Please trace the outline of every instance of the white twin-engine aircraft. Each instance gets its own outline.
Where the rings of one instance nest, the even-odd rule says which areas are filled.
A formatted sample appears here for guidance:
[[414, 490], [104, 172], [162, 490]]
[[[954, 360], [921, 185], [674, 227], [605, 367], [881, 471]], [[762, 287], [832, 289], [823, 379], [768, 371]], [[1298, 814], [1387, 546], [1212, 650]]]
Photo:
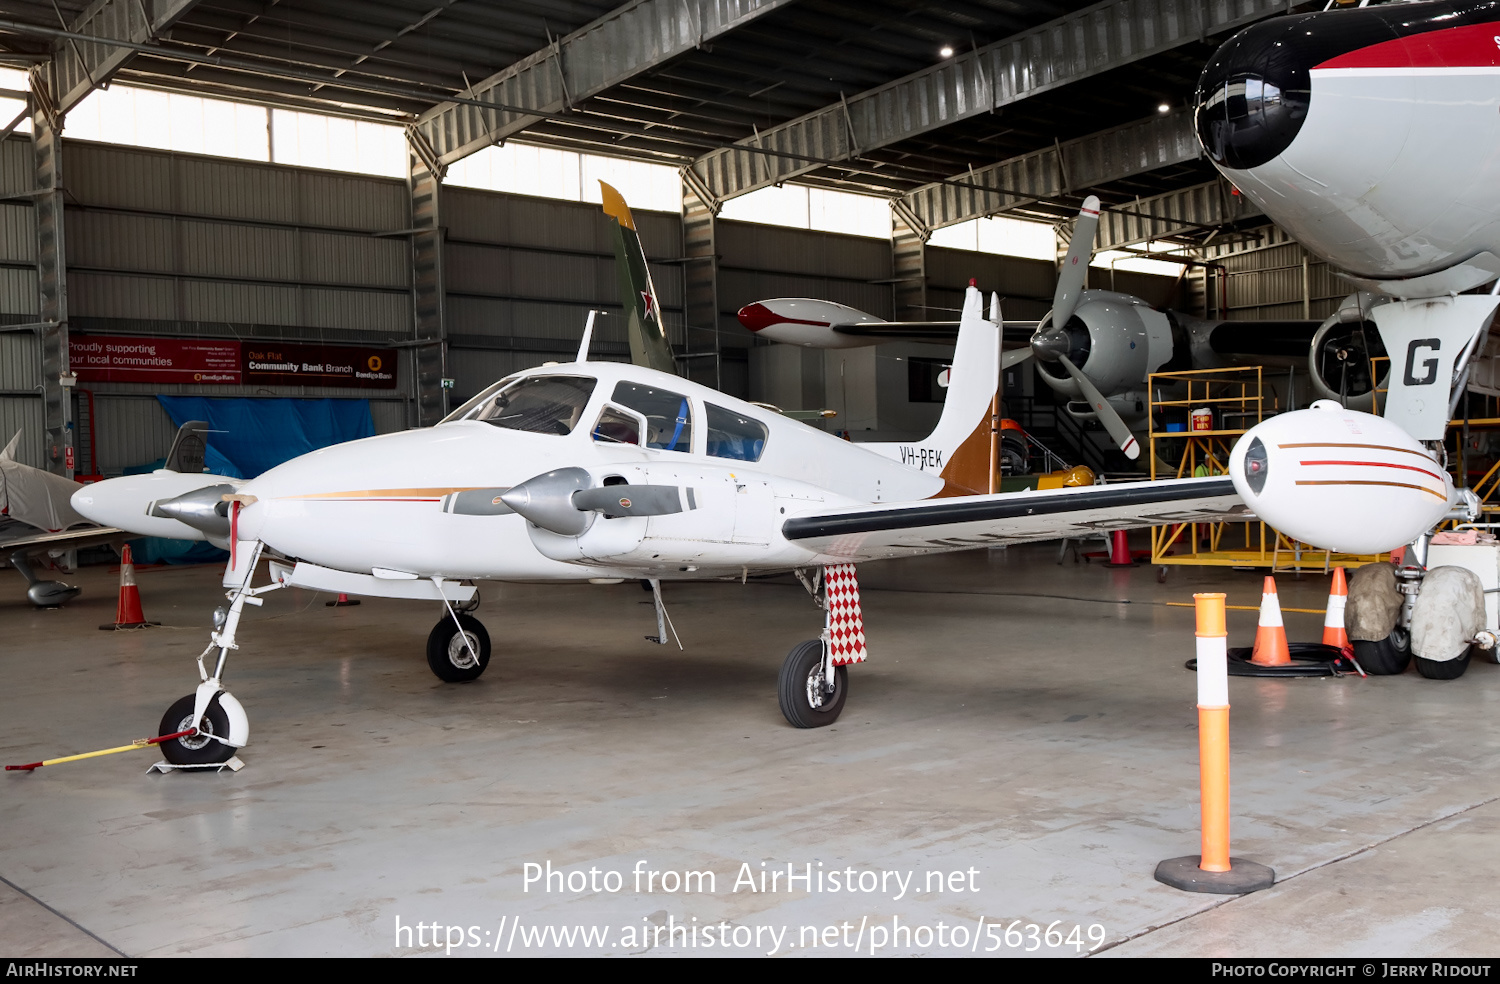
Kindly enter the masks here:
[[[659, 582], [797, 572], [826, 608], [823, 635], [793, 648], [780, 674], [780, 703], [787, 720], [801, 728], [832, 724], [847, 698], [848, 664], [865, 659], [855, 564], [862, 561], [1046, 539], [1075, 533], [1225, 518], [1244, 511], [1229, 479], [1221, 477], [1006, 494], [982, 494], [992, 473], [991, 406], [997, 387], [1001, 335], [973, 285], [967, 292], [951, 383], [939, 425], [919, 444], [855, 444], [682, 378], [640, 366], [587, 361], [588, 329], [576, 363], [540, 367], [505, 378], [431, 428], [369, 438], [311, 452], [247, 481], [169, 472], [106, 481], [84, 488], [73, 501], [83, 515], [143, 533], [214, 540], [232, 547], [224, 582], [231, 604], [217, 612], [210, 644], [198, 658], [202, 684], [168, 711], [162, 734], [197, 728], [198, 734], [162, 745], [169, 760], [194, 763], [224, 761], [249, 739], [246, 714], [220, 682], [243, 608], [284, 586], [442, 602], [445, 611], [427, 641], [428, 664], [445, 681], [473, 680], [491, 658], [487, 632], [469, 613], [477, 598], [474, 579], [556, 582], [650, 580], [656, 598], [659, 642], [667, 639]], [[270, 584], [252, 585], [258, 561], [266, 550], [289, 560], [270, 560]]]

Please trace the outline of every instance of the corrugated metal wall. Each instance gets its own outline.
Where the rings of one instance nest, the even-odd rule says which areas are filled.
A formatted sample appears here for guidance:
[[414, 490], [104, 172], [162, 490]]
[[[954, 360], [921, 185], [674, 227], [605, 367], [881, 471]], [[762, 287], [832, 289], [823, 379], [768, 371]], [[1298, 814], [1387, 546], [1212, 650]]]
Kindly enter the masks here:
[[[610, 227], [598, 205], [496, 193], [460, 187], [446, 187], [442, 207], [448, 236], [444, 255], [450, 375], [456, 381], [450, 404], [455, 405], [504, 375], [548, 361], [570, 361], [576, 353], [589, 308], [603, 312], [595, 326], [591, 355], [603, 359], [628, 359], [628, 345], [617, 286]], [[656, 261], [675, 259], [680, 253], [680, 220], [674, 215], [634, 210], [634, 216], [673, 343], [683, 344], [681, 265]]]
[[[65, 146], [69, 312], [73, 332], [397, 344], [412, 338], [408, 191], [401, 181], [70, 140]], [[602, 310], [592, 350], [596, 358], [627, 358], [609, 228], [596, 205], [448, 187], [444, 191], [449, 368], [458, 401], [518, 369], [573, 357], [588, 308]], [[756, 342], [735, 320], [735, 311], [751, 301], [780, 296], [824, 296], [885, 318], [892, 312], [892, 255], [889, 241], [732, 221], [718, 224], [719, 314], [716, 325], [683, 325], [682, 223], [677, 215], [637, 211], [635, 216], [674, 343], [720, 356], [693, 363], [696, 378], [717, 379], [726, 391], [752, 398], [749, 350]], [[153, 397], [157, 394], [370, 398], [378, 433], [408, 426], [411, 349], [399, 357], [400, 390], [391, 392], [303, 387], [88, 384], [94, 399], [95, 460], [106, 473], [161, 457], [171, 440], [171, 424]], [[1038, 318], [1049, 306], [1054, 270], [1050, 263], [935, 248], [928, 250], [929, 304], [933, 318], [952, 317], [970, 276], [1007, 297], [1007, 318]], [[37, 311], [34, 210], [25, 200], [0, 203], [0, 322], [26, 323]], [[28, 427], [27, 455], [40, 459], [39, 358], [33, 335], [0, 333], [0, 424]], [[22, 193], [33, 184], [30, 142], [13, 138], [0, 144], [0, 190]], [[1159, 301], [1161, 280], [1120, 274], [1113, 286]], [[890, 382], [900, 409], [891, 419], [921, 423], [934, 408], [906, 406], [904, 388]], [[806, 397], [822, 387], [809, 367]]]
[[1191, 311], [1234, 320], [1323, 319], [1336, 310], [1341, 300], [1355, 291], [1353, 285], [1339, 277], [1327, 263], [1311, 254], [1274, 225], [1250, 230], [1246, 239], [1210, 247], [1202, 259], [1219, 266], [1206, 272], [1196, 275]]

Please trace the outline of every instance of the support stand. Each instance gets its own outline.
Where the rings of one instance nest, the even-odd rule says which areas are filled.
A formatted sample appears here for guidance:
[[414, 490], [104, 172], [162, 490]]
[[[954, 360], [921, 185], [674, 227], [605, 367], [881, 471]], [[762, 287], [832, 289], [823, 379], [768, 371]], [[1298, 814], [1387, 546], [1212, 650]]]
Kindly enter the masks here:
[[217, 773], [227, 770], [238, 772], [246, 765], [237, 755], [224, 762], [200, 764], [178, 764], [170, 763], [164, 760], [154, 764], [148, 768], [148, 775], [152, 772], [159, 772], [163, 774], [173, 771], [210, 771]]

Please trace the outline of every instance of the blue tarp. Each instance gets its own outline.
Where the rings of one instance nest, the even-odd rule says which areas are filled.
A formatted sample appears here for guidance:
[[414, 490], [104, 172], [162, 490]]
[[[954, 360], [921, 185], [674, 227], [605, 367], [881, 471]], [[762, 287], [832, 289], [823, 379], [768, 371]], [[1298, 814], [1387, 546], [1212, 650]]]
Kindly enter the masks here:
[[159, 401], [177, 426], [189, 420], [207, 420], [211, 428], [205, 464], [210, 473], [246, 478], [254, 477], [287, 460], [326, 446], [375, 435], [368, 400], [322, 399], [258, 399], [157, 396]]
[[[214, 433], [209, 433], [205, 464], [209, 472], [234, 477], [254, 477], [276, 465], [318, 448], [375, 435], [368, 400], [258, 399], [157, 396], [177, 427], [188, 420], [207, 420]], [[131, 541], [136, 562], [184, 564], [224, 561], [229, 555], [208, 542], [150, 538]], [[164, 459], [145, 465], [125, 468], [125, 474], [148, 472], [164, 466]]]

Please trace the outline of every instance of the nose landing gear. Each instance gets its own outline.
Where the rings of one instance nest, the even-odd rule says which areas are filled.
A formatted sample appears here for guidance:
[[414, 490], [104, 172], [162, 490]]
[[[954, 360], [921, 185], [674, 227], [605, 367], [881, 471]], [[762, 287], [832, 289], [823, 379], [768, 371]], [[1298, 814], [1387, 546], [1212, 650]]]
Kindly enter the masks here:
[[[261, 595], [284, 586], [273, 568], [273, 582], [258, 588], [249, 587], [264, 546], [260, 541], [242, 542], [237, 543], [224, 578], [230, 605], [215, 612], [210, 644], [197, 657], [200, 683], [195, 692], [179, 699], [170, 706], [162, 718], [160, 735], [195, 729], [197, 733], [160, 743], [163, 756], [172, 765], [197, 766], [227, 763], [249, 740], [248, 717], [239, 701], [223, 687], [221, 680], [229, 651], [237, 648], [235, 633], [245, 605], [262, 605]], [[203, 660], [217, 649], [218, 656], [211, 675]]]

